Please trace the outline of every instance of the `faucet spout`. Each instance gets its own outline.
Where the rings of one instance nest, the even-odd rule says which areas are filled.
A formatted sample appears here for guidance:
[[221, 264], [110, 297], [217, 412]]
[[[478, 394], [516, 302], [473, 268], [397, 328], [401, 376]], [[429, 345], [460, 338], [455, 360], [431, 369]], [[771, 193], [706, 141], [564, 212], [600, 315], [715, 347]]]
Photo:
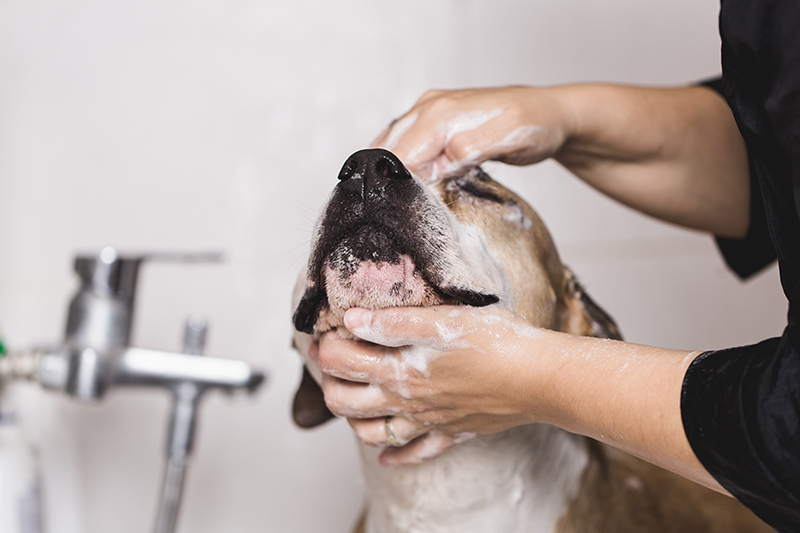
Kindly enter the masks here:
[[199, 357], [192, 355], [131, 347], [123, 350], [116, 360], [112, 378], [114, 383], [120, 385], [139, 385], [164, 386], [177, 385], [186, 382], [191, 382], [202, 388], [220, 388], [225, 390], [244, 389], [252, 393], [260, 386], [264, 379], [264, 374], [251, 368], [249, 364], [243, 361], [207, 356]]

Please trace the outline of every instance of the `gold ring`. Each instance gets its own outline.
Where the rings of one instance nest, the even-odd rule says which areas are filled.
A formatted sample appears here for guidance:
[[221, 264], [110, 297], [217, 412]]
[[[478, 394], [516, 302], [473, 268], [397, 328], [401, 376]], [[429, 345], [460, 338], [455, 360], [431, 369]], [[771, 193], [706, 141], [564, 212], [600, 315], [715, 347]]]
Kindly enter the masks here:
[[385, 430], [387, 442], [389, 446], [398, 447], [404, 445], [398, 438], [394, 431], [392, 426], [393, 416], [387, 416], [385, 419]]

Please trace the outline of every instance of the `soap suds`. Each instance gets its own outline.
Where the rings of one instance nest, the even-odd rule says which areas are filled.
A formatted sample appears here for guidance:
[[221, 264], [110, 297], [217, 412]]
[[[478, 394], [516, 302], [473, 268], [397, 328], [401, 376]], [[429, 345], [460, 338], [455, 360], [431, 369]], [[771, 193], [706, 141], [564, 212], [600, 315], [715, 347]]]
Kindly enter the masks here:
[[476, 437], [477, 435], [476, 433], [466, 432], [462, 432], [454, 435], [454, 444], [461, 444]]
[[524, 147], [534, 148], [538, 145], [532, 138], [537, 134], [545, 132], [545, 127], [534, 125], [520, 126], [514, 130], [501, 141], [494, 145], [494, 148], [507, 148]]
[[427, 378], [430, 377], [429, 367], [430, 363], [437, 359], [441, 354], [429, 348], [417, 345], [413, 345], [399, 349], [402, 358], [402, 362], [399, 366], [399, 370], [408, 373], [407, 366], [412, 368]]
[[440, 340], [443, 342], [444, 346], [450, 345], [464, 336], [464, 332], [463, 327], [450, 328], [441, 321], [436, 321], [435, 326]]
[[449, 144], [454, 136], [464, 132], [476, 129], [503, 114], [505, 108], [497, 108], [488, 112], [482, 111], [473, 111], [460, 113], [448, 121], [444, 126], [446, 129], [445, 145]]

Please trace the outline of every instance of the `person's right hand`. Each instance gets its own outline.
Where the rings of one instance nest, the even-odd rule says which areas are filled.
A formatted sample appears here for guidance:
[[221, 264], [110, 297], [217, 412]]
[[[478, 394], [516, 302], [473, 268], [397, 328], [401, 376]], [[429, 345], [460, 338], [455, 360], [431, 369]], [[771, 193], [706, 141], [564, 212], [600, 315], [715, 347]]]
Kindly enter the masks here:
[[398, 156], [411, 171], [424, 180], [432, 181], [461, 173], [487, 160], [496, 160], [515, 165], [525, 165], [538, 162], [552, 156], [560, 149], [566, 138], [565, 118], [555, 91], [543, 88], [517, 86], [494, 88], [426, 92], [410, 110], [395, 121], [373, 142], [372, 146], [388, 149]]

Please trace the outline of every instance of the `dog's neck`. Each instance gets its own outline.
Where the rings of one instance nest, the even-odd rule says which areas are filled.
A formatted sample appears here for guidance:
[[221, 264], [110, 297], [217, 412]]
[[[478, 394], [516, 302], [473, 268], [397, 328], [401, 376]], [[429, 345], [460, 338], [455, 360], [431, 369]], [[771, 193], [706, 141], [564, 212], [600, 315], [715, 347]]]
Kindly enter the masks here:
[[556, 524], [577, 491], [582, 473], [590, 457], [584, 439], [551, 426], [539, 424], [519, 427], [502, 433], [476, 437], [455, 447], [436, 459], [418, 465], [382, 468], [377, 461], [379, 450], [361, 445], [363, 468], [370, 495], [367, 533], [387, 533], [416, 531], [433, 533], [458, 531], [463, 533], [492, 531], [515, 532], [554, 532]]

